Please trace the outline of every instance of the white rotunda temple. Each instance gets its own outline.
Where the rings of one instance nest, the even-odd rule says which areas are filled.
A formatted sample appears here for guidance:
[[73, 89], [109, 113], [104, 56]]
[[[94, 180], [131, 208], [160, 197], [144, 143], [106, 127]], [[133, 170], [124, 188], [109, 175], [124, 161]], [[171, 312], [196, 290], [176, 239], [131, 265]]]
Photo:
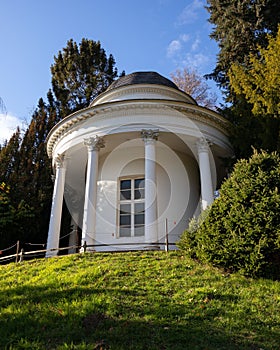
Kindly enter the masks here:
[[47, 146], [48, 155], [52, 158], [55, 176], [54, 189], [47, 245], [47, 256], [57, 255], [59, 246], [63, 202], [72, 217], [72, 230], [68, 245], [83, 245], [85, 241], [89, 250], [98, 251], [144, 249], [157, 246], [161, 249], [167, 231], [170, 243], [175, 243], [188, 225], [190, 219], [213, 202], [215, 193], [226, 174], [222, 159], [232, 155], [232, 149], [228, 139], [229, 122], [214, 111], [199, 106], [194, 99], [182, 91], [171, 81], [155, 72], [136, 72], [120, 78], [114, 82], [87, 107], [66, 117], [57, 124], [48, 135]]

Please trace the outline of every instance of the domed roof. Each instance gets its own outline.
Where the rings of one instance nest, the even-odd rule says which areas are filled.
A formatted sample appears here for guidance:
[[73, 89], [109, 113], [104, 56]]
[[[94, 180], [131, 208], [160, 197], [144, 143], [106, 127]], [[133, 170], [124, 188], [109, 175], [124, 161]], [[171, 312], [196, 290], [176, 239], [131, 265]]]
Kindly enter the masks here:
[[156, 72], [151, 72], [147, 71], [149, 72], [135, 72], [124, 76], [115, 81], [108, 87], [107, 91], [115, 89], [124, 86], [138, 84], [153, 84], [162, 85], [173, 88], [179, 90], [177, 86], [170, 80], [164, 77]]

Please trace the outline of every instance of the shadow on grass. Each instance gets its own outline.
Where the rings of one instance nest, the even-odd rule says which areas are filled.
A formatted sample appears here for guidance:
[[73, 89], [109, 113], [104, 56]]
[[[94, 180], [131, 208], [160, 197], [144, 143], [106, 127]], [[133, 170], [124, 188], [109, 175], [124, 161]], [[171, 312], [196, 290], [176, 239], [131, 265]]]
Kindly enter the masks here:
[[[2, 310], [0, 317], [0, 349], [7, 349], [117, 349], [122, 350], [153, 349], [158, 350], [173, 349], [184, 349], [233, 350], [248, 349], [255, 350], [263, 347], [255, 342], [227, 329], [222, 329], [216, 321], [221, 311], [213, 308], [200, 313], [197, 306], [175, 303], [167, 296], [153, 299], [142, 291], [113, 289], [90, 289], [86, 287], [75, 287], [53, 292], [52, 286], [43, 287], [21, 286], [23, 287], [12, 288], [0, 297], [0, 306]], [[234, 300], [234, 296], [215, 295], [215, 298], [225, 302]], [[266, 339], [272, 339], [277, 335], [269, 330]], [[135, 305], [132, 299], [141, 296], [141, 302]]]

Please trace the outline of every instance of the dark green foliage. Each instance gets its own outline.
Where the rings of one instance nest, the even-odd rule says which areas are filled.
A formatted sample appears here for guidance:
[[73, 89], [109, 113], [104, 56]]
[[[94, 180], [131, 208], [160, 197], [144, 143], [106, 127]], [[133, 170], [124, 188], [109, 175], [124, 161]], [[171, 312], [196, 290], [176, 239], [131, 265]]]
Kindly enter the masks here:
[[0, 186], [0, 249], [8, 248], [6, 246], [13, 244], [18, 240], [22, 240], [24, 237], [28, 229], [30, 220], [34, 219], [34, 212], [33, 208], [28, 205], [24, 200], [21, 200], [16, 206], [12, 204], [10, 196], [10, 189], [5, 183], [1, 183]]
[[8, 142], [7, 142], [1, 147], [0, 152], [0, 183], [4, 182], [5, 183], [9, 183], [14, 176], [15, 176], [16, 169], [18, 168], [19, 158], [19, 152], [21, 141], [20, 129], [18, 127], [15, 133], [14, 133]]
[[29, 230], [25, 240], [35, 243], [45, 243], [48, 229], [48, 224], [53, 185], [51, 179], [51, 160], [48, 158], [45, 145], [45, 141], [48, 133], [53, 126], [56, 119], [56, 115], [50, 103], [46, 104], [41, 98], [32, 117], [29, 127], [24, 134], [19, 153], [20, 159], [16, 180], [14, 181], [12, 194], [13, 198], [16, 203], [23, 198], [28, 204], [33, 206], [36, 215], [33, 220], [29, 220]]
[[249, 58], [251, 53], [258, 55], [259, 47], [265, 48], [268, 42], [267, 33], [271, 33], [274, 36], [277, 32], [280, 15], [280, 2], [277, 0], [234, 0], [230, 1], [220, 0], [207, 0], [207, 9], [210, 15], [209, 22], [214, 26], [210, 37], [214, 39], [219, 46], [219, 52], [217, 58], [216, 66], [213, 72], [207, 75], [207, 77], [216, 81], [218, 85], [222, 88], [226, 99], [231, 105], [224, 107], [222, 112], [224, 116], [233, 122], [231, 140], [235, 150], [237, 158], [251, 156], [251, 152], [252, 146], [257, 149], [264, 149], [270, 151], [279, 150], [279, 122], [273, 121], [261, 120], [263, 116], [255, 117], [252, 112], [252, 106], [243, 95], [236, 96], [235, 92], [233, 92], [229, 83], [228, 71], [233, 63], [240, 64], [244, 68], [249, 67], [250, 63]]
[[[11, 139], [0, 148], [0, 183], [4, 182], [9, 188], [9, 195], [2, 204], [1, 211], [2, 218], [5, 218], [5, 231], [10, 233], [4, 237], [0, 235], [0, 248], [13, 244], [20, 236], [21, 242], [46, 243], [49, 222], [53, 185], [51, 178], [51, 162], [46, 151], [46, 137], [55, 124], [68, 114], [72, 112], [85, 107], [100, 93], [104, 91], [117, 75], [117, 70], [115, 66], [115, 61], [112, 55], [106, 56], [105, 50], [101, 46], [99, 42], [83, 39], [79, 46], [72, 40], [68, 41], [66, 48], [59, 52], [51, 68], [53, 89], [47, 93], [47, 102], [40, 98], [36, 109], [33, 114], [29, 125], [24, 134], [18, 129]], [[65, 233], [69, 232], [69, 220], [61, 225]], [[32, 208], [32, 216], [18, 215]], [[15, 215], [23, 221], [20, 225], [15, 224]], [[28, 216], [28, 222], [23, 220]]]
[[277, 150], [280, 151], [279, 136], [280, 119], [268, 117], [263, 115], [255, 116], [251, 114], [252, 107], [242, 97], [229, 107], [225, 107], [221, 114], [227, 118], [232, 124], [229, 137], [234, 148], [234, 152], [237, 159], [244, 158], [249, 158], [253, 152], [252, 145], [256, 150], [264, 149], [270, 152]]
[[177, 243], [178, 247], [186, 252], [188, 256], [192, 258], [196, 258], [197, 246], [196, 234], [200, 226], [208, 215], [209, 209], [207, 209], [202, 212], [198, 218], [192, 218], [189, 223], [188, 229], [181, 235], [180, 239]]
[[63, 118], [70, 113], [88, 106], [92, 100], [109, 86], [117, 75], [117, 70], [114, 66], [116, 62], [111, 54], [107, 59], [106, 51], [101, 47], [100, 41], [96, 42], [92, 40], [83, 39], [79, 45], [71, 39], [67, 42], [67, 46], [54, 57], [55, 63], [51, 66], [52, 80], [52, 87], [59, 106], [60, 112]]
[[7, 205], [2, 205], [1, 214], [3, 218], [7, 216], [8, 220], [2, 225], [3, 229], [3, 233], [0, 237], [0, 242], [2, 249], [7, 245], [13, 244], [19, 239], [23, 245], [25, 242], [40, 243], [45, 243], [46, 241], [53, 185], [51, 179], [51, 162], [46, 153], [45, 141], [48, 133], [57, 121], [57, 114], [52, 95], [49, 91], [47, 104], [40, 98], [37, 108], [34, 113], [28, 127], [22, 137], [19, 128], [7, 144], [3, 146], [0, 152], [0, 183], [4, 182], [9, 190], [8, 197], [9, 201]]
[[220, 49], [218, 56], [216, 68], [210, 76], [224, 88], [228, 89], [228, 80], [227, 73], [232, 63], [242, 63], [247, 65], [250, 53], [257, 52], [257, 44], [264, 48], [267, 44], [267, 39], [266, 34], [269, 32], [276, 35], [280, 16], [280, 2], [277, 0], [233, 0], [229, 1], [221, 0], [207, 0], [208, 5], [207, 9], [210, 14], [209, 22], [215, 25], [210, 37], [216, 40]]
[[[240, 271], [246, 275], [261, 276], [276, 278], [280, 278], [280, 192], [280, 156], [276, 153], [271, 154], [264, 152], [259, 153], [255, 152], [249, 160], [240, 160], [235, 166], [231, 177], [225, 181], [221, 188], [220, 196], [212, 205], [207, 216], [195, 233], [187, 230], [183, 235], [180, 247], [200, 259], [234, 271]], [[188, 237], [194, 239], [195, 243], [189, 244]]]

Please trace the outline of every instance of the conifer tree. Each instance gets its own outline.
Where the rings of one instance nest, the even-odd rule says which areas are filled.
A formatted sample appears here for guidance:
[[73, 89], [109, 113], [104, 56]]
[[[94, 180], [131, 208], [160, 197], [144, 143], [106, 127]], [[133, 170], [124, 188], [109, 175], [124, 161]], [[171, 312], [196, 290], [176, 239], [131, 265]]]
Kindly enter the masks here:
[[115, 67], [115, 61], [112, 55], [107, 56], [99, 41], [96, 42], [92, 40], [83, 39], [79, 45], [71, 39], [67, 42], [67, 46], [54, 57], [54, 63], [51, 67], [52, 79], [52, 86], [60, 112], [61, 116], [64, 117], [72, 112], [88, 106], [93, 99], [107, 88], [117, 75], [117, 70]]
[[210, 14], [209, 22], [214, 25], [213, 30], [210, 36], [217, 41], [220, 49], [217, 59], [216, 67], [212, 73], [207, 75], [208, 78], [214, 79], [223, 90], [226, 100], [230, 105], [223, 108], [220, 112], [232, 122], [231, 140], [238, 158], [243, 157], [249, 157], [252, 153], [252, 146], [259, 150], [261, 148], [270, 151], [277, 149], [277, 142], [275, 142], [275, 121], [269, 118], [255, 117], [252, 112], [252, 106], [243, 94], [238, 95], [230, 88], [229, 77], [229, 70], [232, 64], [237, 63], [247, 68], [250, 63], [250, 54], [257, 54], [260, 46], [263, 48], [267, 46], [267, 33], [276, 34], [280, 15], [280, 2], [276, 0], [246, 0], [242, 1], [238, 0], [227, 1], [221, 0], [207, 0], [208, 5], [207, 9]]
[[[2, 221], [4, 232], [13, 221], [19, 223], [11, 228], [9, 237], [5, 234], [5, 243], [12, 243], [19, 238], [26, 242], [30, 241], [34, 243], [45, 243], [47, 238], [53, 186], [51, 179], [51, 160], [47, 157], [46, 146], [46, 138], [51, 129], [64, 117], [72, 112], [85, 107], [100, 93], [104, 91], [117, 75], [117, 70], [115, 66], [115, 61], [112, 55], [106, 56], [105, 50], [101, 47], [100, 42], [85, 39], [78, 45], [72, 40], [68, 41], [66, 48], [59, 52], [51, 69], [53, 90], [48, 90], [46, 103], [41, 97], [33, 114], [29, 125], [22, 137], [19, 129], [8, 142], [0, 148], [0, 183], [4, 183], [5, 189], [9, 187], [9, 193], [2, 191], [2, 205], [0, 200], [1, 213], [6, 213], [11, 220]], [[2, 240], [4, 236], [0, 234], [0, 247], [4, 246]], [[9, 213], [8, 208], [12, 209]], [[20, 214], [15, 217], [16, 213]]]
[[228, 1], [222, 0], [207, 0], [208, 5], [207, 9], [210, 14], [209, 22], [214, 25], [214, 27], [210, 37], [216, 40], [220, 48], [215, 69], [209, 76], [213, 78], [222, 88], [229, 89], [228, 71], [232, 63], [248, 64], [249, 54], [258, 52], [258, 46], [266, 47], [267, 43], [267, 32], [276, 35], [280, 16], [280, 2], [277, 0], [235, 0]]
[[21, 141], [21, 133], [19, 128], [18, 126], [15, 132], [11, 137], [10, 140], [5, 142], [0, 151], [0, 183], [4, 182], [5, 183], [7, 184], [11, 182], [14, 175], [17, 171], [19, 162], [19, 152]]
[[[45, 141], [48, 133], [55, 123], [57, 113], [51, 104], [47, 104], [41, 98], [31, 120], [29, 127], [24, 134], [20, 150], [20, 159], [18, 173], [18, 180], [15, 187], [16, 191], [15, 195], [25, 200], [28, 204], [33, 206], [36, 217], [33, 222], [30, 220], [30, 236], [40, 242], [44, 242], [46, 238], [50, 208], [52, 191], [51, 170], [51, 162], [46, 153]], [[51, 95], [49, 92], [48, 96], [50, 103], [52, 103]]]
[[232, 88], [237, 95], [244, 94], [247, 100], [253, 105], [252, 112], [256, 115], [267, 115], [278, 118], [280, 117], [280, 98], [279, 94], [280, 88], [280, 68], [279, 64], [280, 50], [280, 25], [276, 38], [269, 34], [267, 48], [263, 48], [259, 47], [258, 55], [249, 54], [249, 64], [245, 66], [233, 63], [229, 72], [229, 76]]

